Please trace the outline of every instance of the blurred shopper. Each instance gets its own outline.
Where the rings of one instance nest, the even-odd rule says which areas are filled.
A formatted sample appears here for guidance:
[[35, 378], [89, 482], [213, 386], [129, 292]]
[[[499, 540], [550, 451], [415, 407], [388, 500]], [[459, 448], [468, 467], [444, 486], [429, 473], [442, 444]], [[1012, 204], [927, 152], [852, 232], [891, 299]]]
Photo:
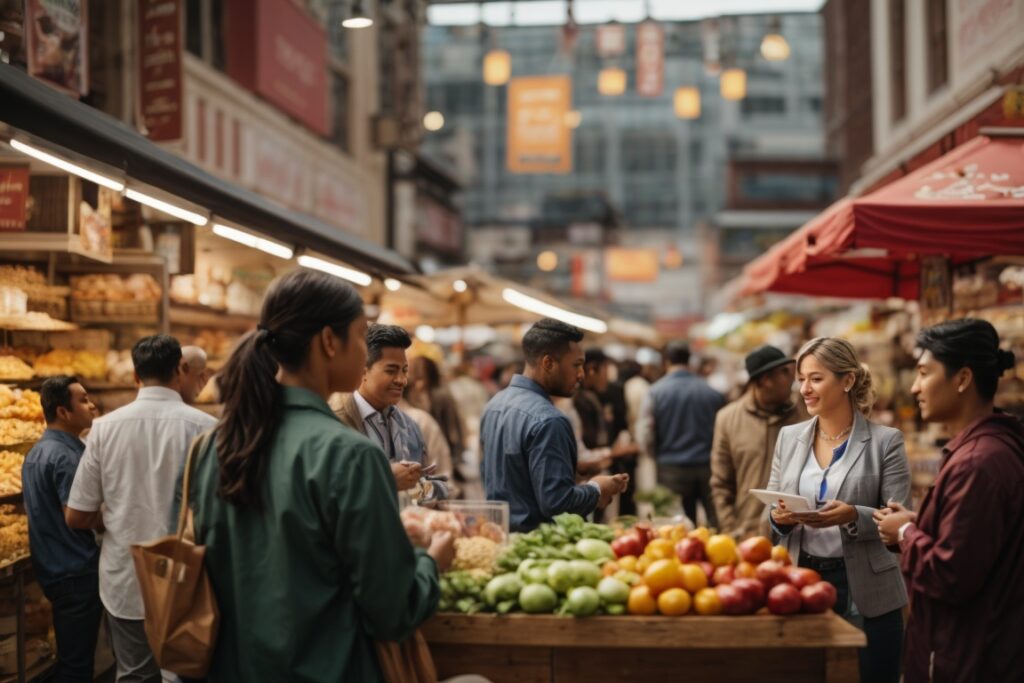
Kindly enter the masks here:
[[197, 398], [208, 382], [213, 373], [208, 367], [207, 353], [200, 347], [190, 345], [182, 347], [181, 392], [183, 400], [190, 405], [195, 404]]
[[191, 490], [197, 537], [206, 547], [206, 566], [217, 595], [221, 616], [219, 639], [209, 674], [209, 681], [382, 681], [374, 640], [403, 641], [435, 611], [439, 596], [438, 572], [447, 569], [454, 554], [451, 534], [436, 534], [428, 552], [413, 548], [404, 531], [397, 509], [395, 481], [379, 445], [340, 423], [326, 401], [333, 392], [354, 392], [366, 370], [366, 323], [359, 294], [340, 279], [301, 269], [279, 279], [266, 293], [258, 331], [244, 338], [222, 371], [219, 382], [226, 409], [212, 441], [198, 457]]
[[753, 535], [769, 535], [770, 531], [764, 504], [748, 492], [752, 488], [765, 488], [768, 484], [776, 441], [782, 427], [807, 420], [808, 415], [801, 401], [794, 399], [795, 360], [788, 357], [779, 349], [766, 345], [751, 352], [745, 360], [749, 381], [745, 393], [716, 414], [711, 466], [711, 485], [720, 531], [741, 538]]
[[552, 397], [573, 397], [583, 377], [584, 354], [580, 346], [584, 333], [573, 326], [551, 319], [544, 319], [534, 324], [523, 337], [522, 346], [526, 361], [525, 373], [512, 376], [509, 387], [490, 400], [482, 419], [483, 478], [488, 500], [505, 500], [510, 505], [510, 527], [516, 531], [528, 531], [564, 512], [587, 515], [605, 506], [629, 484], [627, 475], [599, 476], [582, 485], [576, 485], [577, 446], [570, 420], [552, 404]]
[[[432, 459], [419, 426], [397, 407], [409, 382], [409, 365], [406, 352], [412, 344], [412, 339], [406, 330], [399, 326], [374, 324], [370, 326], [366, 334], [366, 367], [358, 390], [349, 394], [340, 393], [331, 396], [329, 403], [343, 423], [375, 441], [385, 453], [399, 491], [406, 491], [417, 487], [424, 475], [433, 473], [430, 467]], [[449, 497], [444, 481], [431, 481], [432, 493], [427, 497], [435, 499]]]
[[701, 504], [710, 527], [718, 527], [710, 486], [710, 462], [715, 416], [725, 402], [723, 396], [709, 387], [704, 380], [689, 371], [690, 350], [686, 342], [669, 343], [665, 351], [667, 374], [653, 385], [642, 409], [638, 428], [640, 442], [647, 451], [655, 456], [658, 468], [658, 482], [682, 497], [684, 513], [697, 524], [697, 503]]
[[970, 683], [1024, 681], [1021, 652], [1024, 629], [1024, 479], [1024, 423], [993, 407], [999, 376], [1016, 365], [1014, 353], [1000, 349], [997, 331], [987, 321], [962, 319], [924, 329], [917, 338], [921, 351], [912, 392], [918, 401], [924, 421], [943, 423], [952, 438], [943, 450], [942, 466], [917, 515], [896, 502], [875, 514], [884, 543], [899, 544], [911, 605], [904, 662], [906, 683], [934, 681]]
[[99, 593], [107, 613], [119, 681], [161, 681], [161, 676], [144, 632], [144, 611], [130, 550], [131, 545], [149, 541], [168, 533], [168, 513], [173, 503], [175, 481], [195, 437], [215, 424], [214, 418], [185, 404], [182, 398], [184, 376], [180, 343], [169, 335], [157, 335], [141, 339], [131, 350], [136, 379], [142, 385], [134, 402], [96, 420], [86, 440], [86, 446], [67, 502], [66, 521], [71, 528], [89, 530], [101, 523], [105, 527], [99, 563]]
[[40, 399], [47, 428], [42, 437], [25, 456], [22, 472], [23, 499], [28, 522], [32, 564], [36, 579], [53, 608], [53, 624], [56, 643], [56, 664], [52, 681], [56, 683], [87, 683], [93, 680], [94, 658], [103, 606], [99, 596], [98, 577], [99, 548], [92, 530], [73, 530], [66, 525], [64, 511], [85, 446], [79, 436], [92, 426], [96, 410], [82, 384], [72, 376], [55, 376], [44, 381], [40, 390]]
[[464, 427], [460, 413], [452, 393], [443, 385], [439, 366], [431, 359], [424, 356], [419, 356], [412, 359], [410, 364], [409, 379], [411, 386], [406, 396], [411, 404], [430, 413], [441, 427], [454, 457], [460, 460], [465, 447]]
[[812, 420], [783, 428], [778, 437], [768, 489], [799, 495], [815, 504], [811, 512], [791, 512], [781, 501], [771, 512], [773, 528], [800, 566], [812, 568], [837, 588], [838, 598], [834, 610], [864, 630], [868, 646], [858, 651], [861, 683], [898, 683], [902, 634], [902, 610], [908, 599], [896, 556], [885, 549], [872, 514], [891, 500], [910, 505], [910, 474], [901, 431], [868, 421], [875, 398], [870, 371], [861, 364], [851, 343], [839, 338], [820, 337], [807, 342], [797, 355], [797, 372], [801, 393]]

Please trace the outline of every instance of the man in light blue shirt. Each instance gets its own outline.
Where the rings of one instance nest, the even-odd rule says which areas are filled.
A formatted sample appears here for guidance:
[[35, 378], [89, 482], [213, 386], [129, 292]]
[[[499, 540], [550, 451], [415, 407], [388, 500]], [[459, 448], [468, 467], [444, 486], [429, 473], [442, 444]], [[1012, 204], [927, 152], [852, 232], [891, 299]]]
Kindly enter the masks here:
[[514, 375], [509, 386], [489, 402], [482, 417], [481, 432], [484, 484], [488, 500], [504, 500], [510, 505], [510, 526], [513, 531], [529, 531], [559, 514], [568, 512], [585, 515], [609, 504], [613, 497], [627, 488], [629, 475], [597, 476], [581, 486], [576, 484], [577, 442], [569, 419], [553, 405], [551, 397], [572, 398], [583, 378], [584, 353], [580, 345], [584, 335], [579, 329], [557, 320], [545, 319], [536, 323], [524, 336], [522, 346], [526, 362], [525, 373]]

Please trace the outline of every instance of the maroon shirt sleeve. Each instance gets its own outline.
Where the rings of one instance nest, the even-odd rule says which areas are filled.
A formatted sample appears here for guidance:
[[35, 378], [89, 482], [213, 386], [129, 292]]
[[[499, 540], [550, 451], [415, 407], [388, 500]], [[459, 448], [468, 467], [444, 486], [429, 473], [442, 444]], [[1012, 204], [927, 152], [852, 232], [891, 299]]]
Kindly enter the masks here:
[[957, 464], [943, 478], [942, 489], [933, 493], [933, 504], [942, 507], [937, 516], [938, 528], [934, 536], [914, 525], [907, 528], [901, 545], [903, 570], [911, 590], [925, 595], [931, 599], [953, 605], [968, 602], [982, 589], [1002, 549], [1002, 539], [1006, 537], [1007, 525], [1004, 497], [998, 478], [971, 459]]

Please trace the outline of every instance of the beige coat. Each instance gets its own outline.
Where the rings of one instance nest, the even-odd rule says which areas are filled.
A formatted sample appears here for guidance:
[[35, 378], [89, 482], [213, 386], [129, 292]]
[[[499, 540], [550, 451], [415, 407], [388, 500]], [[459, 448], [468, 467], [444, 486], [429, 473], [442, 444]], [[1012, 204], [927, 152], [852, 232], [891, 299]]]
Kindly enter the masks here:
[[802, 401], [795, 401], [789, 409], [779, 413], [768, 413], [757, 406], [751, 389], [744, 395], [721, 410], [716, 414], [711, 463], [711, 488], [721, 531], [741, 538], [757, 534], [769, 536], [769, 527], [764, 504], [748, 493], [750, 488], [764, 488], [768, 485], [776, 442], [782, 427], [805, 421], [808, 417]]

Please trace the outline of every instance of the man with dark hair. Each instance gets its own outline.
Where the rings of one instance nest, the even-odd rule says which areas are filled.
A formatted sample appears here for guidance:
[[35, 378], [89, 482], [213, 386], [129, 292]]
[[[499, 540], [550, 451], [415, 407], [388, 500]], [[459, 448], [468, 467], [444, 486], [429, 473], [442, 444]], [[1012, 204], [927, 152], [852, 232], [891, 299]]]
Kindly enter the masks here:
[[[399, 492], [414, 489], [425, 475], [429, 478], [432, 468], [428, 467], [425, 440], [418, 425], [397, 407], [409, 380], [409, 364], [406, 351], [412, 344], [412, 339], [406, 330], [398, 326], [374, 324], [367, 331], [367, 361], [360, 389], [350, 394], [333, 394], [329, 403], [342, 422], [376, 442], [387, 456]], [[444, 499], [448, 497], [448, 488], [442, 480], [426, 478], [424, 482], [427, 500]]]
[[745, 363], [749, 381], [744, 394], [717, 413], [712, 447], [711, 484], [720, 531], [741, 538], [757, 534], [769, 536], [770, 529], [764, 504], [748, 492], [752, 488], [765, 488], [769, 481], [776, 441], [782, 428], [809, 419], [802, 401], [794, 398], [795, 361], [778, 348], [766, 345], [756, 349], [746, 356]]
[[29, 526], [29, 538], [35, 575], [44, 593], [53, 606], [53, 622], [57, 648], [55, 681], [92, 681], [94, 655], [103, 607], [99, 597], [98, 580], [99, 547], [91, 530], [71, 530], [65, 522], [64, 511], [75, 475], [85, 447], [79, 436], [93, 424], [95, 409], [79, 379], [69, 376], [55, 376], [44, 381], [40, 390], [40, 397], [47, 428], [42, 437], [26, 455], [22, 469], [23, 498]]
[[710, 462], [715, 416], [725, 402], [724, 396], [709, 387], [705, 381], [689, 371], [690, 349], [686, 342], [676, 341], [668, 344], [664, 354], [668, 365], [667, 374], [653, 385], [641, 411], [641, 417], [638, 423], [638, 439], [648, 452], [653, 454], [657, 462], [659, 483], [681, 496], [684, 512], [696, 524], [697, 502], [701, 503], [709, 526], [717, 527], [717, 520], [710, 489]]
[[513, 376], [508, 388], [498, 393], [488, 404], [482, 417], [481, 432], [484, 483], [488, 500], [503, 500], [510, 504], [510, 527], [516, 531], [528, 531], [562, 513], [568, 512], [585, 515], [605, 506], [628, 486], [628, 475], [599, 476], [582, 485], [576, 485], [577, 443], [570, 420], [552, 404], [551, 396], [571, 398], [575, 393], [583, 377], [584, 354], [580, 345], [584, 335], [579, 329], [559, 321], [545, 318], [531, 327], [521, 342], [526, 361], [524, 373]]
[[182, 398], [181, 348], [177, 340], [165, 334], [142, 338], [132, 349], [135, 375], [141, 386], [135, 401], [95, 421], [86, 441], [86, 448], [72, 486], [65, 513], [68, 526], [77, 529], [93, 529], [102, 521], [105, 531], [99, 562], [99, 593], [108, 616], [118, 679], [158, 683], [162, 678], [144, 632], [144, 611], [130, 550], [131, 545], [146, 542], [167, 534], [176, 480], [194, 437], [216, 425], [214, 418], [185, 404]]

